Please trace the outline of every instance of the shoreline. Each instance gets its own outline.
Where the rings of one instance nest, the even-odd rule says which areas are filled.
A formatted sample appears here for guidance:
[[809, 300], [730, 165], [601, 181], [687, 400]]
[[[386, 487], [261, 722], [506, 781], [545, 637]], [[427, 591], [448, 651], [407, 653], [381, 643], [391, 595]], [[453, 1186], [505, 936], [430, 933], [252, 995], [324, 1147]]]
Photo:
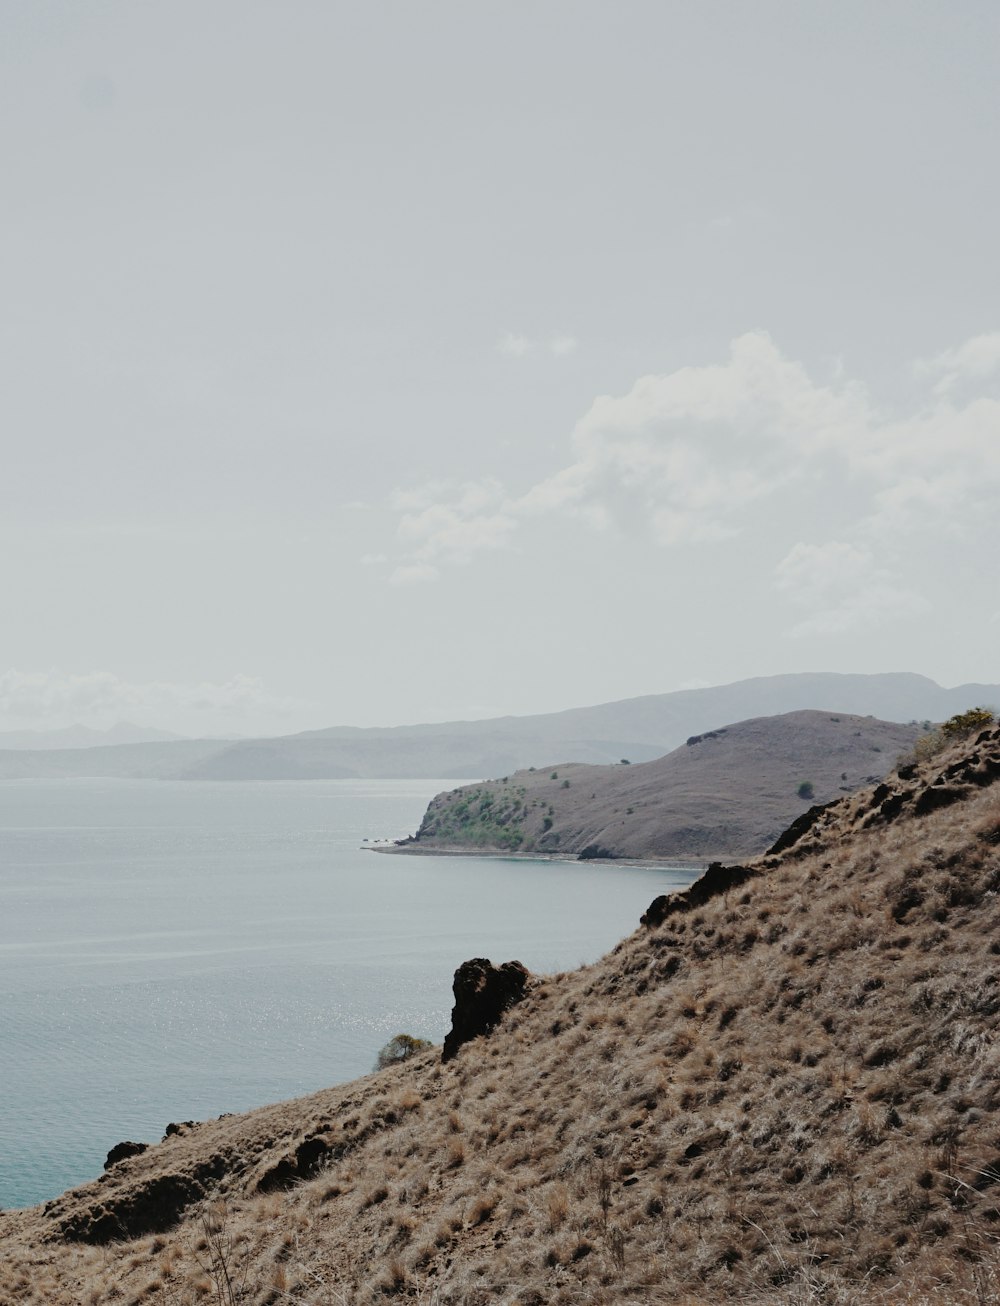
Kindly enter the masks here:
[[651, 869], [674, 868], [682, 870], [705, 870], [711, 862], [727, 862], [735, 859], [729, 854], [693, 857], [685, 854], [666, 856], [651, 855], [643, 857], [586, 858], [582, 860], [576, 853], [521, 852], [499, 849], [484, 849], [453, 845], [433, 846], [388, 842], [383, 844], [371, 843], [361, 845], [361, 850], [391, 855], [469, 857], [562, 863], [594, 864], [612, 866], [647, 867]]

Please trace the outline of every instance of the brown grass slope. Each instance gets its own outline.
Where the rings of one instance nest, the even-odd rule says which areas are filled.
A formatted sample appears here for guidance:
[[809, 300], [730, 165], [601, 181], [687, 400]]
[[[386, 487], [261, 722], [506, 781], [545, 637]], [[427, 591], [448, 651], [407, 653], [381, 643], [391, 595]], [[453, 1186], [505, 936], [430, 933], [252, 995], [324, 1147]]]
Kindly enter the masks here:
[[649, 921], [595, 966], [540, 978], [489, 1039], [471, 1042], [446, 1066], [433, 1049], [398, 1067], [301, 1100], [194, 1126], [42, 1208], [0, 1216], [0, 1301], [7, 1303], [245, 1303], [368, 1304], [393, 1298], [439, 1304], [662, 1303], [983, 1303], [997, 1300], [1000, 1221], [1000, 975], [1000, 730], [996, 729], [825, 810], [791, 847], [653, 906]]
[[[510, 851], [612, 858], [688, 858], [713, 859], [750, 856], [765, 851], [794, 819], [815, 803], [825, 803], [882, 778], [902, 752], [912, 748], [920, 728], [864, 717], [816, 711], [799, 711], [744, 721], [697, 736], [666, 756], [650, 762], [625, 766], [556, 765], [449, 791], [433, 799], [415, 838], [401, 845], [404, 851], [456, 848], [490, 853]], [[797, 793], [803, 781], [813, 785], [812, 795], [804, 798]]]

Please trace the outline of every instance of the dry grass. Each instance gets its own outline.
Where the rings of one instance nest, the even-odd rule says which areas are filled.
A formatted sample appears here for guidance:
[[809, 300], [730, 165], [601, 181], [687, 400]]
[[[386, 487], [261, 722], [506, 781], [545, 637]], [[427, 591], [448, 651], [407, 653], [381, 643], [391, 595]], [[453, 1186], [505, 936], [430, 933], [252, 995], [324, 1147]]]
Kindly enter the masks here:
[[[980, 785], [963, 800], [927, 815], [870, 825], [871, 795], [845, 799], [813, 842], [758, 864], [758, 877], [652, 929], [640, 929], [595, 966], [540, 981], [489, 1040], [470, 1044], [445, 1067], [431, 1051], [399, 1067], [305, 1099], [201, 1125], [117, 1166], [107, 1177], [42, 1208], [0, 1216], [0, 1303], [8, 1304], [223, 1303], [361, 1306], [393, 1297], [429, 1303], [790, 1303], [977, 1306], [997, 1300], [1000, 1226], [1000, 978], [1000, 786]], [[137, 1237], [93, 1247], [68, 1236], [137, 1210], [139, 1197], [167, 1179], [193, 1185], [181, 1220]], [[312, 1172], [295, 1172], [304, 1145], [319, 1138], [324, 1149]]]

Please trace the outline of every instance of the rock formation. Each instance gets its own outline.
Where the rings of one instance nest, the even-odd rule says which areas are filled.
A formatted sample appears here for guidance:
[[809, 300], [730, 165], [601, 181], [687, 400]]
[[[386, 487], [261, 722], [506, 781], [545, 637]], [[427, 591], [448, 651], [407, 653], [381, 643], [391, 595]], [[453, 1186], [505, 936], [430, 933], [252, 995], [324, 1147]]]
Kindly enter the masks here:
[[475, 958], [463, 963], [455, 972], [453, 984], [455, 1003], [452, 1013], [452, 1027], [445, 1039], [442, 1055], [443, 1063], [451, 1060], [463, 1044], [477, 1037], [490, 1033], [500, 1021], [504, 1013], [525, 996], [530, 973], [519, 961], [510, 961], [497, 968], [486, 958]]
[[108, 1153], [103, 1168], [107, 1170], [120, 1161], [140, 1154], [147, 1150], [148, 1144], [140, 1142], [122, 1141], [113, 1147]]

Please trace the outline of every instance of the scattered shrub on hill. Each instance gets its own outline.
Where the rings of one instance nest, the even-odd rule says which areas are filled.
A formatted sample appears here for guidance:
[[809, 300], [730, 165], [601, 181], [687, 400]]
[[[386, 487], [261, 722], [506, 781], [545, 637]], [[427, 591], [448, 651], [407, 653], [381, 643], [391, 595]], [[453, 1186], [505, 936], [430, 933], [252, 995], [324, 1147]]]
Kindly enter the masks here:
[[797, 787], [797, 794], [799, 798], [807, 801], [812, 800], [815, 795], [814, 786], [812, 782], [804, 781]]
[[990, 710], [982, 706], [969, 709], [965, 712], [954, 715], [941, 726], [941, 732], [949, 741], [961, 738], [993, 724], [995, 714]]
[[378, 1054], [374, 1070], [381, 1070], [407, 1060], [417, 1053], [432, 1046], [432, 1042], [405, 1033], [401, 1033], [396, 1035], [382, 1047]]
[[930, 722], [922, 723], [928, 732], [919, 738], [915, 743], [912, 755], [901, 760], [905, 762], [923, 762], [933, 757], [946, 746], [993, 724], [994, 714], [990, 709], [979, 706], [954, 715], [937, 728], [930, 728]]

